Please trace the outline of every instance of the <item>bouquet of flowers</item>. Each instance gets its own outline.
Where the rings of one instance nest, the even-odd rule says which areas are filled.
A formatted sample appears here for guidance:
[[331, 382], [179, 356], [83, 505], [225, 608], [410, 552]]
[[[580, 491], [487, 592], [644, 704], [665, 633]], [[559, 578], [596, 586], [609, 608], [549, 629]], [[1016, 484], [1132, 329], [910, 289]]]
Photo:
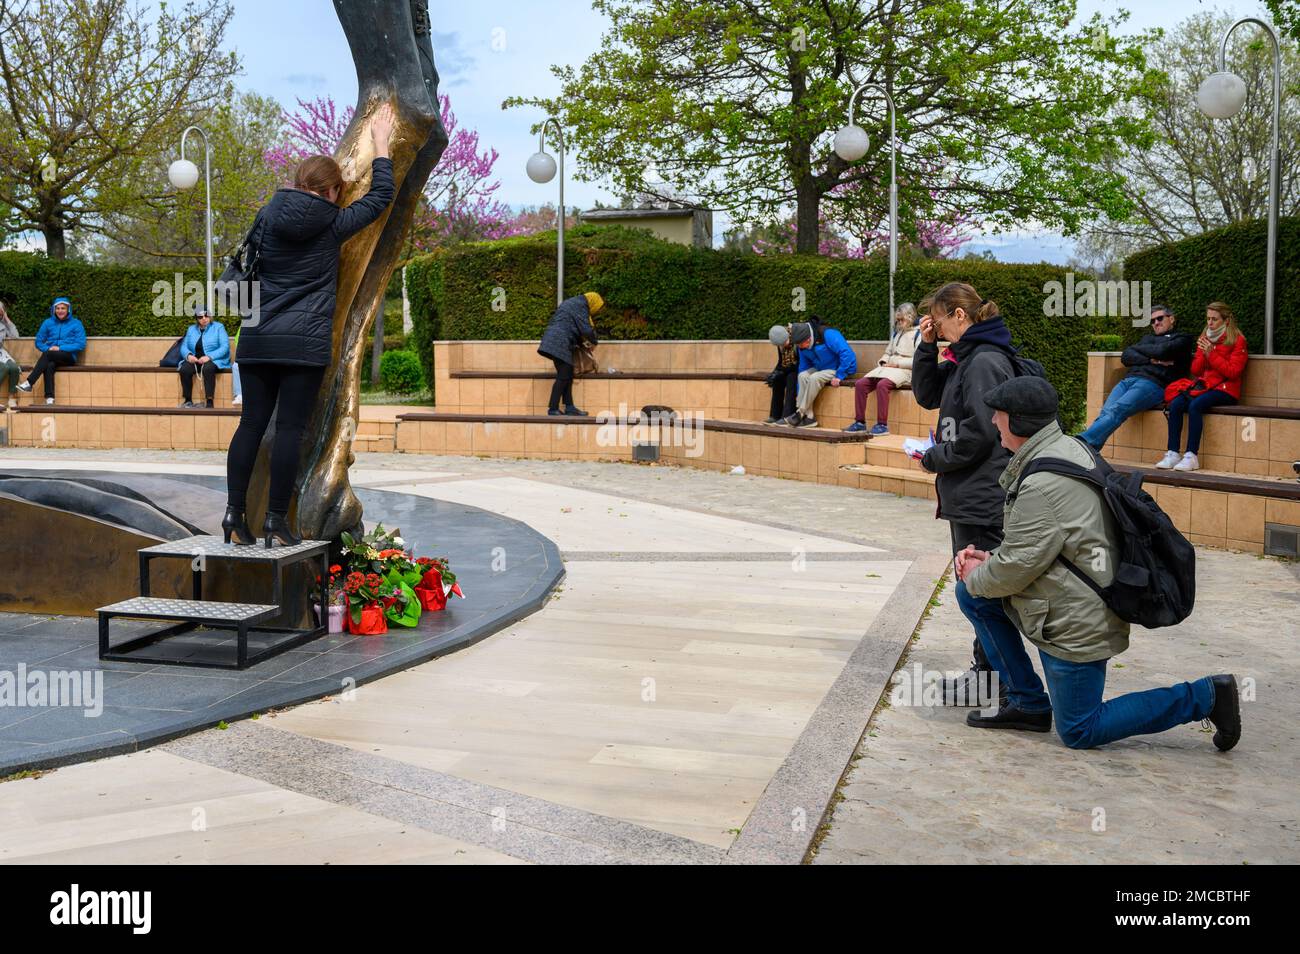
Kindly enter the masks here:
[[464, 594], [445, 558], [436, 558], [420, 557], [415, 562], [422, 574], [420, 585], [414, 589], [424, 609], [437, 611], [445, 608], [449, 594], [454, 594], [464, 599]]
[[[343, 569], [341, 565], [336, 564], [329, 567], [329, 576], [326, 582], [327, 598], [327, 606], [341, 605], [344, 601], [344, 592], [342, 579]], [[321, 585], [321, 578], [318, 573], [315, 578], [317, 587]]]
[[376, 575], [400, 597], [386, 606], [385, 613], [388, 622], [409, 627], [417, 624], [422, 609], [440, 610], [445, 607], [448, 592], [465, 598], [446, 560], [423, 557], [417, 559], [408, 551], [398, 531], [388, 530], [379, 522], [372, 531], [358, 538], [344, 532], [342, 539], [349, 567], [355, 573]]
[[408, 598], [401, 590], [376, 573], [363, 573], [354, 571], [349, 574], [342, 585], [349, 605], [348, 628], [353, 634], [366, 635], [386, 634], [388, 613], [394, 606], [401, 605], [399, 615], [405, 611]]
[[398, 532], [386, 530], [380, 522], [371, 532], [358, 538], [345, 531], [341, 536], [343, 547], [351, 570], [364, 573], [371, 572], [383, 574], [388, 568], [388, 562], [392, 559], [394, 554], [402, 555], [405, 544]]

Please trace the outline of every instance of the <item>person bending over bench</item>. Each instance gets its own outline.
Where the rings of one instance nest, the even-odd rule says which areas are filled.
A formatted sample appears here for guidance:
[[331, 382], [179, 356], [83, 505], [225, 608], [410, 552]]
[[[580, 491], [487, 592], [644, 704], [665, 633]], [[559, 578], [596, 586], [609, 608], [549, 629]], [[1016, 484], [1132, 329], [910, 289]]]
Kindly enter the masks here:
[[812, 408], [824, 385], [837, 387], [857, 372], [856, 355], [840, 331], [826, 326], [815, 316], [810, 316], [810, 321], [794, 323], [791, 327], [791, 339], [799, 350], [798, 394], [795, 413], [780, 422], [791, 427], [814, 427], [819, 426]]

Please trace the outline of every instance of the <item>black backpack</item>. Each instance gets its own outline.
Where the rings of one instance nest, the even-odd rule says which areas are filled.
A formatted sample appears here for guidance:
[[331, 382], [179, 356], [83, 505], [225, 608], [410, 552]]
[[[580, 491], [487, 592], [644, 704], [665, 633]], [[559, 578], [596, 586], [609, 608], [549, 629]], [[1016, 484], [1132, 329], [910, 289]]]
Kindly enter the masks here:
[[248, 233], [232, 255], [214, 287], [214, 297], [222, 303], [227, 313], [248, 317], [240, 299], [241, 290], [259, 279], [260, 256], [265, 224], [264, 209], [259, 211]]
[[1050, 472], [1083, 480], [1099, 488], [1116, 522], [1121, 534], [1118, 565], [1111, 585], [1102, 587], [1059, 553], [1056, 560], [1094, 591], [1118, 617], [1151, 629], [1175, 625], [1190, 616], [1195, 602], [1195, 550], [1155, 501], [1142, 487], [1142, 473], [1125, 474], [1116, 471], [1091, 448], [1087, 447], [1095, 465], [1090, 469], [1056, 458], [1041, 458], [1030, 463], [1021, 474], [1021, 482], [1035, 472]]
[[990, 343], [980, 346], [994, 349], [1008, 356], [1011, 362], [1014, 377], [1029, 376], [1047, 379], [1047, 375], [1044, 366], [1037, 360], [1023, 356], [1018, 348]]
[[184, 336], [182, 336], [173, 343], [159, 363], [159, 367], [177, 368], [182, 359], [181, 352]]

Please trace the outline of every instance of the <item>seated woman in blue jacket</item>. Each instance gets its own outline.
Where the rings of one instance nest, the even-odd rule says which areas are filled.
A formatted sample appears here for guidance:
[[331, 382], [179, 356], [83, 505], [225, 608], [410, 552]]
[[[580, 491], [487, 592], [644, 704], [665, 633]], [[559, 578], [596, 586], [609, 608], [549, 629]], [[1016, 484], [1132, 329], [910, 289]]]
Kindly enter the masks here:
[[837, 386], [857, 372], [856, 355], [839, 330], [825, 326], [815, 315], [807, 322], [797, 322], [791, 325], [791, 340], [799, 350], [798, 394], [795, 413], [779, 423], [796, 427], [818, 427], [813, 405], [824, 385]]
[[45, 404], [53, 404], [55, 397], [55, 375], [58, 368], [76, 364], [80, 353], [86, 348], [86, 335], [84, 326], [72, 313], [70, 300], [66, 297], [55, 297], [51, 307], [51, 313], [40, 326], [34, 344], [41, 354], [28, 378], [17, 387], [19, 391], [30, 392], [37, 377], [44, 377]]
[[199, 406], [193, 401], [193, 390], [195, 375], [201, 375], [203, 382], [206, 408], [212, 408], [214, 404], [217, 371], [229, 369], [231, 362], [231, 353], [228, 335], [223, 325], [214, 321], [204, 306], [198, 306], [195, 310], [195, 321], [186, 332], [181, 345], [181, 360], [178, 365], [183, 393], [181, 407], [190, 408]]

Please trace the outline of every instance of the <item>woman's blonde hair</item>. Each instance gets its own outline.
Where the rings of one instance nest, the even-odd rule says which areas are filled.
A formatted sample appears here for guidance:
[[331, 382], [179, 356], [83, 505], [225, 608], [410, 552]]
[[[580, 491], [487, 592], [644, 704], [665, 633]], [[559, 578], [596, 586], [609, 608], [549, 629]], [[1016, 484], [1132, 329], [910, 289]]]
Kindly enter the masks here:
[[1241, 333], [1236, 318], [1230, 306], [1221, 301], [1215, 301], [1207, 304], [1206, 309], [1217, 312], [1224, 321], [1226, 330], [1224, 343], [1230, 346], [1234, 345]]
[[937, 289], [923, 300], [922, 309], [929, 314], [937, 305], [944, 315], [950, 315], [960, 306], [972, 322], [979, 323], [999, 315], [997, 303], [982, 298], [970, 284], [959, 282], [950, 282]]
[[341, 168], [331, 156], [316, 155], [303, 160], [298, 166], [295, 174], [294, 187], [316, 193], [322, 196], [327, 196], [330, 189], [337, 186], [341, 195], [343, 180]]

